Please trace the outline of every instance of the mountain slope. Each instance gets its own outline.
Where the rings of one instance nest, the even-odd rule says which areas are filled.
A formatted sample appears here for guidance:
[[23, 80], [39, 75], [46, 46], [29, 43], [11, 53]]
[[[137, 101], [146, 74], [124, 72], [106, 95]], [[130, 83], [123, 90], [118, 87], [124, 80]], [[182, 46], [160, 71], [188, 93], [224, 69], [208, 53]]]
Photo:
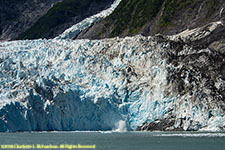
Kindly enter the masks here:
[[112, 4], [113, 0], [81, 0], [83, 1], [77, 0], [63, 0], [63, 1], [57, 4], [52, 8], [43, 16], [32, 26], [27, 30], [23, 33], [19, 35], [17, 39], [28, 39], [49, 38], [53, 38], [58, 35], [62, 33], [63, 31], [86, 18], [99, 12], [102, 10], [107, 8]]
[[113, 14], [106, 18], [104, 20], [88, 29], [79, 35], [78, 38], [82, 39], [83, 38], [95, 39], [113, 37], [118, 36], [123, 37], [129, 35], [143, 34], [144, 35], [154, 35], [158, 33], [165, 34], [175, 34], [189, 28], [195, 28], [220, 19], [222, 17], [224, 17], [224, 9], [225, 5], [223, 0], [183, 0], [185, 1], [177, 0], [123, 0]]
[[8, 40], [15, 39], [18, 35], [26, 30], [31, 26], [43, 15], [50, 9], [53, 5], [61, 0], [10, 0], [0, 0], [0, 40]]

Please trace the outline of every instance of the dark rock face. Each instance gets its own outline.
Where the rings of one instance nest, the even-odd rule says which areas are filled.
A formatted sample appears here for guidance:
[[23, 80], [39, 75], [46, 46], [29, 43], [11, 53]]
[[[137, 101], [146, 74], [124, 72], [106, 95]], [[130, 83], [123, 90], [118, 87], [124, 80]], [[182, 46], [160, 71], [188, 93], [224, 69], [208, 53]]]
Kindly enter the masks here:
[[[167, 53], [163, 56], [171, 66], [167, 68], [168, 70], [168, 84], [172, 84], [173, 87], [169, 93], [176, 93], [177, 96], [184, 100], [179, 103], [181, 103], [179, 107], [184, 107], [181, 105], [186, 105], [182, 113], [187, 114], [183, 116], [178, 113], [177, 114], [175, 110], [171, 110], [171, 112], [168, 116], [163, 119], [159, 119], [149, 123], [145, 123], [137, 128], [136, 131], [141, 131], [145, 130], [150, 131], [158, 130], [163, 131], [172, 131], [183, 130], [196, 131], [207, 126], [202, 125], [197, 121], [193, 121], [192, 115], [187, 113], [191, 110], [196, 109], [196, 111], [200, 110], [204, 112], [208, 112], [208, 118], [214, 117], [217, 114], [213, 114], [211, 110], [217, 109], [222, 114], [224, 114], [225, 108], [225, 55], [224, 46], [225, 48], [224, 39], [224, 25], [221, 20], [221, 22], [211, 23], [204, 26], [196, 29], [192, 31], [188, 31], [183, 37], [181, 33], [174, 40], [173, 36], [165, 36], [159, 35], [156, 37], [158, 41], [167, 44], [169, 43], [170, 47], [167, 51]], [[196, 106], [188, 106], [188, 101], [191, 101]], [[210, 31], [214, 25], [215, 29]]]
[[112, 4], [113, 0], [87, 0], [83, 1], [77, 0], [47, 0], [49, 1], [41, 0], [1, 0], [0, 3], [1, 3], [0, 8], [1, 12], [0, 25], [0, 40], [28, 39], [45, 38], [52, 38], [60, 34], [65, 30], [71, 26], [90, 16], [95, 14], [104, 9], [108, 8]]
[[[80, 34], [77, 38], [82, 39], [82, 38], [97, 39], [120, 36], [119, 37], [131, 36], [138, 34], [147, 35], [154, 35], [160, 33], [165, 35], [169, 35], [176, 34], [186, 29], [190, 29], [205, 25], [206, 24], [218, 20], [225, 15], [224, 7], [225, 7], [223, 0], [186, 0], [182, 1], [170, 0], [154, 0], [150, 1], [138, 0], [122, 0], [120, 4], [116, 10], [108, 17]], [[153, 15], [147, 15], [151, 13]]]
[[98, 13], [99, 12], [107, 8], [112, 4], [113, 0], [87, 0], [83, 1], [77, 0], [63, 0], [63, 1], [57, 4], [52, 8], [33, 25], [27, 30], [21, 34], [19, 35], [17, 39], [32, 39], [45, 38], [50, 39], [48, 38], [53, 38], [64, 32], [67, 29], [75, 24], [79, 23], [81, 21], [86, 18]]
[[174, 128], [175, 122], [175, 118], [174, 116], [170, 116], [169, 118], [164, 119], [156, 120], [153, 122], [149, 123], [145, 123], [141, 126], [140, 126], [135, 130], [138, 131], [158, 131], [156, 130], [161, 131], [184, 131], [184, 129], [182, 128]]
[[0, 40], [10, 40], [15, 38], [21, 33], [27, 29], [33, 24], [50, 9], [53, 5], [61, 0], [11, 0], [0, 0]]

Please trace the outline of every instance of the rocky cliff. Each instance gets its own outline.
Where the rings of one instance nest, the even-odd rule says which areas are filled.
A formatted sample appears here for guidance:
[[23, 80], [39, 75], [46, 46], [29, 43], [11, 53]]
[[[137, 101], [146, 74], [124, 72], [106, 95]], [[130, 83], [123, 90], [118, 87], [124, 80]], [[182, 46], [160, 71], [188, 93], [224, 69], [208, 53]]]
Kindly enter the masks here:
[[[208, 24], [202, 27], [191, 30], [187, 30], [174, 36], [168, 36], [171, 40], [170, 44], [172, 51], [168, 52], [167, 60], [174, 68], [168, 72], [169, 74], [168, 83], [172, 82], [173, 88], [170, 92], [174, 92], [178, 94], [181, 100], [179, 105], [174, 109], [181, 109], [184, 111], [173, 114], [174, 110], [173, 110], [163, 119], [158, 119], [149, 123], [145, 123], [137, 128], [138, 131], [143, 130], [151, 130], [149, 131], [158, 130], [165, 131], [184, 130], [195, 131], [201, 129], [206, 130], [215, 129], [212, 122], [216, 122], [223, 125], [216, 130], [224, 130], [225, 121], [215, 117], [216, 113], [212, 113], [216, 107], [220, 109], [223, 115], [225, 110], [225, 72], [225, 53], [223, 36], [224, 38], [224, 22], [219, 21]], [[198, 115], [197, 111], [204, 112], [204, 110], [208, 110], [205, 117], [208, 117], [209, 121], [208, 125], [198, 125], [204, 117], [204, 114]], [[160, 36], [160, 41], [165, 41], [165, 37]], [[189, 101], [194, 102], [190, 107]], [[192, 119], [193, 115], [197, 118]]]
[[52, 38], [60, 34], [65, 30], [71, 26], [90, 16], [99, 12], [104, 9], [108, 8], [112, 4], [113, 0], [87, 0], [83, 1], [75, 0], [47, 0], [49, 1], [41, 0], [1, 0], [0, 3], [1, 18], [0, 19], [0, 40], [26, 39], [47, 38]]
[[15, 39], [18, 35], [26, 30], [31, 26], [52, 7], [53, 7], [55, 3], [56, 3], [62, 0], [12, 0], [0, 0], [0, 40], [8, 40]]
[[77, 0], [63, 0], [62, 2], [57, 4], [48, 11], [45, 15], [40, 18], [27, 30], [21, 34], [19, 35], [17, 39], [28, 39], [49, 38], [53, 38], [59, 35], [65, 31], [67, 29], [73, 25], [78, 23], [86, 18], [98, 13], [103, 10], [109, 7], [110, 7], [114, 0], [81, 0], [83, 1]]

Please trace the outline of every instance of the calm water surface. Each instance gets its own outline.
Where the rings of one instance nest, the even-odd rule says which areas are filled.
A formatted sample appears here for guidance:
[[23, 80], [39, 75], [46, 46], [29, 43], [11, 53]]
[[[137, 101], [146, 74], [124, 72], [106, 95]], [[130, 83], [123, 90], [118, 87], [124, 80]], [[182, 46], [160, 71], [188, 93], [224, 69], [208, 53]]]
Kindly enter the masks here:
[[126, 132], [122, 133], [108, 132], [68, 132], [70, 133], [62, 132], [56, 133], [0, 133], [0, 145], [12, 145], [16, 144], [21, 145], [34, 145], [38, 144], [49, 145], [59, 145], [63, 144], [78, 145], [78, 144], [85, 145], [96, 145], [96, 150], [225, 150], [225, 133], [216, 133], [182, 132]]

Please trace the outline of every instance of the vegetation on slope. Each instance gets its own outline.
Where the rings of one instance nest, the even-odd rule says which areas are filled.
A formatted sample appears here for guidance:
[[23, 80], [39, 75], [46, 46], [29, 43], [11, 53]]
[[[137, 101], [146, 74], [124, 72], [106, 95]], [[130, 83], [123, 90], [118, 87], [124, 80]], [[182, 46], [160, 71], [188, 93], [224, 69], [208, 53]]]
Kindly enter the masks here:
[[223, 4], [223, 0], [122, 0], [119, 5], [112, 14], [102, 21], [98, 28], [98, 24], [93, 26], [93, 30], [91, 29], [82, 33], [78, 38], [93, 38], [91, 39], [99, 38], [103, 38], [119, 36], [123, 37], [123, 36], [140, 34], [149, 35], [153, 35], [157, 33], [168, 34], [174, 34], [182, 31], [188, 28], [194, 28], [198, 26], [201, 26], [212, 21], [215, 21], [216, 17], [218, 17], [218, 11], [221, 10], [222, 5], [219, 4]]
[[[183, 10], [188, 10], [191, 14], [193, 11], [193, 9], [195, 9], [197, 5], [201, 3], [201, 4], [208, 3], [210, 9], [209, 10], [207, 13], [206, 17], [208, 17], [212, 15], [216, 10], [216, 6], [218, 5], [218, 0], [210, 0], [206, 1], [200, 0], [165, 0], [165, 9], [164, 7], [163, 13], [160, 19], [159, 26], [160, 27], [165, 27], [169, 25], [171, 25], [171, 21], [176, 13], [179, 12], [181, 12]], [[200, 7], [202, 7], [201, 5]], [[200, 9], [199, 7], [198, 9]]]
[[[126, 29], [128, 33], [132, 33], [134, 34], [138, 33], [149, 20], [153, 19], [157, 15], [161, 8], [164, 1], [165, 0], [123, 0], [119, 6], [116, 9], [113, 14], [106, 18], [106, 22], [105, 27], [106, 27], [112, 23], [114, 24], [114, 28], [111, 33], [111, 36], [117, 36]], [[115, 22], [113, 21], [116, 20]]]

